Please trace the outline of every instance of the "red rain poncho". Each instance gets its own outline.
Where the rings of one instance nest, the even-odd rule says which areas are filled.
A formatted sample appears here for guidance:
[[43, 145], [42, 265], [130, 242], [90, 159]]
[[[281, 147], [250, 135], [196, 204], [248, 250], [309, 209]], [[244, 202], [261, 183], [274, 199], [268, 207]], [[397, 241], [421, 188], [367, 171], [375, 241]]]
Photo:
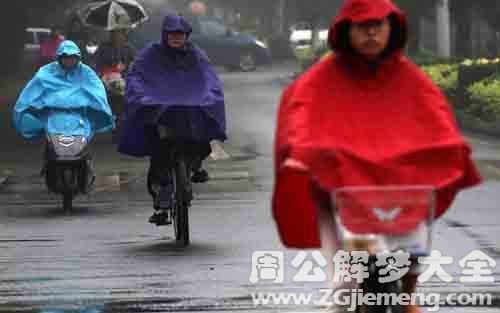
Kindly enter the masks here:
[[[431, 185], [438, 189], [437, 218], [449, 208], [459, 190], [479, 184], [481, 179], [471, 159], [471, 150], [460, 133], [451, 109], [442, 93], [424, 73], [403, 55], [407, 34], [407, 20], [401, 11], [388, 0], [347, 0], [330, 30], [329, 43], [337, 53], [320, 61], [285, 90], [280, 105], [275, 146], [275, 182], [273, 198], [273, 212], [283, 244], [292, 248], [321, 248], [319, 224], [319, 204], [312, 190], [314, 185], [327, 192], [341, 187], [395, 185]], [[350, 51], [348, 40], [349, 23], [382, 18], [393, 15], [392, 36], [389, 52], [377, 66], [367, 63]]]

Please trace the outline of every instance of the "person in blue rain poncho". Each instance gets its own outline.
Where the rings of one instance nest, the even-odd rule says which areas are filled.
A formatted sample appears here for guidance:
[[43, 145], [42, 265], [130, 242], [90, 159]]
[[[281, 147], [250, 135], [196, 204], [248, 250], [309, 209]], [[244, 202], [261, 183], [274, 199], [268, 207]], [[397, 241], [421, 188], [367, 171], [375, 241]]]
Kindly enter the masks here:
[[47, 118], [48, 110], [56, 109], [82, 111], [86, 112], [83, 116], [92, 127], [92, 133], [102, 133], [111, 131], [114, 127], [114, 118], [110, 107], [108, 103], [104, 85], [92, 69], [81, 62], [82, 53], [73, 41], [63, 41], [57, 51], [57, 60], [42, 67], [38, 71], [22, 91], [14, 107], [13, 114], [14, 127], [20, 135], [27, 139], [37, 139], [44, 136], [47, 126]]

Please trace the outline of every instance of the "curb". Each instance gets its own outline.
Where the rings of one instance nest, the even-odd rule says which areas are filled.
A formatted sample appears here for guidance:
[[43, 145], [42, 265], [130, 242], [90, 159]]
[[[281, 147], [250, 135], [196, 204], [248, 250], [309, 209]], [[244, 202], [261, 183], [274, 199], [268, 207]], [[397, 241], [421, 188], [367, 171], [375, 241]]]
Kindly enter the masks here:
[[286, 86], [292, 83], [299, 75], [296, 73], [290, 73], [288, 74], [279, 76], [277, 79], [277, 81], [280, 85], [285, 86]]
[[494, 123], [490, 123], [482, 121], [472, 116], [468, 115], [462, 111], [456, 111], [455, 113], [459, 126], [463, 129], [475, 133], [492, 137], [500, 137], [500, 122], [496, 124]]

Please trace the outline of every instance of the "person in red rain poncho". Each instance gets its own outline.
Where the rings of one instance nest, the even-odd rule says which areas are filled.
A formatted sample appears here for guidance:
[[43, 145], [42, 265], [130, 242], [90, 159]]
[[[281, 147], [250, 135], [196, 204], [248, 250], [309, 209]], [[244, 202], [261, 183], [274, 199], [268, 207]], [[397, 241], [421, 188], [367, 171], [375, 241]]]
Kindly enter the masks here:
[[324, 209], [329, 209], [329, 192], [339, 187], [383, 185], [433, 185], [438, 191], [437, 218], [443, 215], [450, 206], [459, 191], [480, 184], [481, 178], [471, 159], [471, 150], [460, 133], [451, 109], [442, 93], [424, 73], [403, 55], [408, 35], [407, 19], [401, 10], [388, 0], [346, 0], [329, 33], [329, 45], [336, 52], [317, 63], [284, 91], [280, 104], [275, 146], [275, 182], [273, 196], [273, 214], [283, 245], [292, 248], [321, 248], [320, 223]]

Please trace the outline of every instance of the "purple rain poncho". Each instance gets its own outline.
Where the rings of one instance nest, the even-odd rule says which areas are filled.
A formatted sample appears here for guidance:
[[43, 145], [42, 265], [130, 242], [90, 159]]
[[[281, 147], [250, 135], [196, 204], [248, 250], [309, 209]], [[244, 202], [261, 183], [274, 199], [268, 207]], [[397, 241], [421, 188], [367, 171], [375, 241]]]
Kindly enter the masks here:
[[167, 36], [168, 32], [181, 31], [189, 35], [192, 31], [191, 27], [183, 17], [176, 15], [167, 15], [163, 22], [162, 37], [160, 42], [151, 44], [140, 52], [132, 68], [127, 77], [127, 87], [125, 99], [123, 132], [119, 147], [119, 152], [136, 157], [151, 156], [152, 150], [145, 136], [145, 127], [160, 123], [172, 129], [183, 138], [203, 143], [213, 140], [227, 140], [224, 96], [222, 84], [204, 52], [189, 42], [183, 50], [170, 48], [167, 43]]

